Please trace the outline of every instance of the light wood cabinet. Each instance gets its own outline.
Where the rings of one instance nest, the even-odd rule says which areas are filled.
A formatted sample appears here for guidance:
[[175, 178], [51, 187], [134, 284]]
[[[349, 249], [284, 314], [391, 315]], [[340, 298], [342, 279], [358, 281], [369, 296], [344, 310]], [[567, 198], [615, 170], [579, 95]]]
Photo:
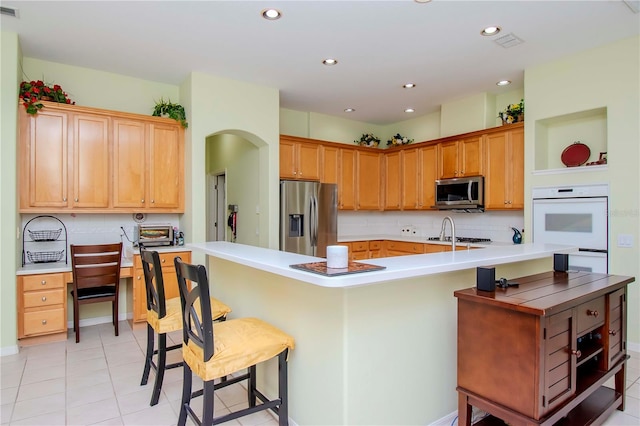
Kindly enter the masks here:
[[333, 146], [322, 145], [320, 149], [321, 159], [321, 172], [320, 181], [323, 183], [330, 183], [339, 184], [340, 153], [340, 148]]
[[498, 132], [487, 135], [486, 142], [487, 147], [486, 152], [485, 197], [485, 210], [524, 209], [524, 127], [520, 127], [502, 132]]
[[150, 211], [168, 213], [180, 213], [184, 211], [184, 151], [183, 130], [175, 120], [46, 102], [44, 107], [33, 117], [20, 108], [19, 169], [20, 213], [57, 213], [72, 212], [113, 213]]
[[17, 277], [18, 312], [18, 339], [57, 333], [66, 333], [67, 327], [67, 304], [66, 281], [63, 273], [23, 275]]
[[[133, 258], [133, 322], [145, 322], [147, 317], [146, 290], [143, 270], [140, 255], [136, 254]], [[162, 265], [162, 269], [165, 292], [165, 299], [170, 299], [176, 297], [180, 297], [177, 281], [177, 276], [175, 271], [174, 258], [178, 256], [186, 263], [191, 263], [191, 251], [181, 251], [179, 252], [159, 252], [160, 261]]]
[[484, 136], [480, 135], [459, 140], [442, 142], [439, 145], [439, 158], [440, 162], [439, 167], [439, 175], [440, 179], [470, 176], [478, 176], [483, 174], [483, 144]]
[[383, 241], [379, 240], [373, 240], [368, 242], [368, 244], [369, 258], [373, 259], [374, 258], [379, 258], [383, 257]]
[[435, 181], [437, 178], [437, 147], [436, 144], [420, 148], [418, 154], [419, 168], [418, 207], [422, 210], [435, 209]]
[[356, 155], [357, 161], [357, 210], [380, 210], [382, 205], [381, 196], [381, 186], [382, 188], [381, 173], [383, 154], [373, 151], [366, 151], [358, 150]]
[[425, 254], [425, 243], [414, 243], [410, 242], [398, 241], [387, 240], [385, 243], [385, 256], [388, 257], [416, 254]]
[[350, 243], [350, 247], [349, 258], [351, 261], [360, 260], [365, 260], [369, 258], [369, 241], [354, 241]]
[[403, 173], [402, 164], [403, 151], [396, 151], [384, 155], [384, 174], [385, 178], [384, 191], [384, 210], [399, 210], [401, 207], [401, 203], [403, 192]]
[[20, 116], [19, 170], [20, 181], [20, 212], [36, 211], [49, 212], [70, 209], [82, 209], [109, 208], [110, 174], [110, 159], [109, 118], [85, 113], [75, 113], [71, 111], [62, 111], [45, 107], [34, 116], [27, 114], [21, 107]]
[[73, 191], [72, 208], [108, 208], [109, 204], [110, 178], [110, 156], [109, 117], [80, 113], [82, 114], [71, 114], [72, 120], [72, 143]]
[[340, 165], [338, 187], [338, 206], [339, 210], [355, 210], [356, 206], [356, 153], [355, 149], [340, 149], [339, 163]]
[[320, 144], [309, 142], [304, 142], [302, 138], [298, 138], [290, 136], [280, 136], [280, 177], [284, 179], [320, 180]]
[[[544, 425], [563, 424], [602, 424], [614, 409], [624, 410], [626, 354], [625, 343], [626, 305], [626, 287], [635, 278], [580, 272], [551, 272], [512, 280], [520, 283], [519, 288], [496, 291], [488, 297], [474, 288], [456, 291], [454, 295], [458, 298], [458, 360], [459, 424], [471, 425], [471, 406], [475, 406], [510, 424]], [[497, 424], [497, 419], [489, 416], [476, 424]], [[613, 376], [615, 389], [602, 386]], [[500, 328], [494, 324], [509, 325]]]

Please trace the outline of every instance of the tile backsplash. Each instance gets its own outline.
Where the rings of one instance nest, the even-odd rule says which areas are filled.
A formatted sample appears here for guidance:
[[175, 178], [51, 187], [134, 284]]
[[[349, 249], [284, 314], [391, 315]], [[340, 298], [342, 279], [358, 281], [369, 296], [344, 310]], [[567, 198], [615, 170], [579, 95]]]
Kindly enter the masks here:
[[[122, 241], [125, 253], [131, 253], [132, 242], [134, 238], [134, 226], [138, 223], [134, 221], [132, 214], [56, 214], [50, 215], [60, 220], [65, 226], [67, 233], [67, 251], [70, 244], [97, 244], [118, 242]], [[28, 221], [42, 215], [30, 214], [22, 214], [21, 219], [21, 232], [26, 233], [25, 226], [29, 222], [28, 229], [38, 230], [53, 226], [60, 226], [57, 222], [44, 219]], [[143, 223], [154, 223], [170, 224], [175, 227], [179, 227], [179, 214], [147, 214]], [[34, 249], [34, 243], [29, 243], [30, 239], [27, 235], [25, 250]], [[48, 246], [54, 245], [47, 243], [36, 246], [46, 250]], [[64, 234], [58, 239], [63, 240]], [[23, 234], [20, 239], [25, 239]]]
[[[480, 238], [489, 238], [493, 241], [504, 242], [511, 242], [513, 234], [512, 226], [522, 231], [524, 222], [523, 212], [494, 211], [479, 213], [459, 213], [448, 211], [420, 211], [376, 212], [370, 211], [362, 212], [339, 211], [338, 216], [338, 237], [351, 237], [377, 235], [381, 234], [403, 236], [402, 230], [410, 227], [415, 236], [426, 238], [439, 235], [444, 217], [449, 216], [453, 218], [457, 236]], [[530, 242], [525, 231], [523, 242]], [[450, 235], [451, 229], [447, 224], [446, 235]]]

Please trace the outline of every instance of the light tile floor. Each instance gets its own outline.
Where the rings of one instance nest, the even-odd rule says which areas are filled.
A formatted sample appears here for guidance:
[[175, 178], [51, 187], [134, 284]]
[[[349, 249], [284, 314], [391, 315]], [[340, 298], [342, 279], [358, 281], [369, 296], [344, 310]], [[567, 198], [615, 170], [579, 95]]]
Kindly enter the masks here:
[[[20, 348], [19, 354], [0, 357], [0, 425], [176, 425], [178, 417], [182, 387], [182, 368], [166, 370], [161, 396], [158, 404], [153, 407], [149, 406], [155, 376], [152, 370], [147, 386], [140, 386], [146, 343], [146, 327], [132, 329], [127, 321], [119, 323], [119, 337], [114, 336], [114, 329], [110, 323], [81, 328], [81, 341], [76, 345], [74, 332], [70, 332], [67, 341]], [[216, 393], [215, 415], [218, 416], [247, 406], [245, 389], [239, 384], [235, 384]], [[228, 425], [254, 425], [277, 426], [278, 422], [270, 413], [264, 411], [223, 424]], [[180, 343], [182, 338], [181, 332], [170, 334], [167, 345]], [[169, 363], [178, 361], [181, 356], [180, 351], [170, 351], [168, 357]], [[197, 414], [201, 412], [201, 398], [195, 398], [192, 403]], [[202, 382], [194, 376], [193, 390], [201, 388]]]
[[[81, 328], [81, 343], [76, 344], [74, 334], [70, 331], [68, 341], [21, 348], [19, 354], [0, 357], [0, 425], [176, 425], [178, 417], [182, 386], [182, 369], [178, 368], [166, 371], [159, 404], [153, 407], [148, 406], [155, 376], [152, 371], [148, 385], [139, 386], [144, 363], [144, 350], [146, 343], [146, 329], [142, 327], [132, 330], [127, 322], [120, 322], [120, 336], [115, 337], [110, 323]], [[627, 365], [627, 395], [625, 412], [616, 411], [605, 421], [604, 426], [640, 425], [640, 353], [630, 352], [631, 357]], [[246, 393], [239, 383], [217, 393], [216, 416], [246, 407]], [[253, 425], [276, 426], [278, 421], [268, 412], [262, 412], [225, 423], [225, 425]], [[169, 336], [168, 344], [180, 343], [182, 337], [180, 331]], [[176, 362], [180, 357], [180, 351], [171, 351], [168, 362]], [[193, 403], [196, 412], [200, 412], [202, 398], [196, 398]], [[194, 377], [194, 389], [201, 387], [201, 381]]]

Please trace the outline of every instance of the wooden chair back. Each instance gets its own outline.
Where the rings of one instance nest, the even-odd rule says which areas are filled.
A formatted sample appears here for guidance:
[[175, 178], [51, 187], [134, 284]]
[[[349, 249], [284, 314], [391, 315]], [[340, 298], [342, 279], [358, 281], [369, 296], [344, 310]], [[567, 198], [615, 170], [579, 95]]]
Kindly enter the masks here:
[[[180, 293], [183, 317], [183, 341], [186, 346], [191, 341], [202, 349], [205, 363], [213, 357], [214, 340], [210, 296], [208, 279], [206, 269], [203, 265], [193, 265], [183, 262], [179, 256], [174, 259]], [[192, 282], [190, 291], [187, 281]]]
[[145, 249], [140, 246], [140, 253], [145, 281], [146, 293], [147, 309], [155, 311], [160, 319], [166, 317], [166, 307], [164, 283], [161, 263], [158, 252]]
[[120, 277], [120, 272], [122, 248], [122, 242], [111, 244], [83, 245], [77, 245], [73, 244], [70, 246], [71, 252], [73, 277], [74, 295], [82, 294], [82, 289], [110, 286], [115, 286], [116, 295], [118, 294]]

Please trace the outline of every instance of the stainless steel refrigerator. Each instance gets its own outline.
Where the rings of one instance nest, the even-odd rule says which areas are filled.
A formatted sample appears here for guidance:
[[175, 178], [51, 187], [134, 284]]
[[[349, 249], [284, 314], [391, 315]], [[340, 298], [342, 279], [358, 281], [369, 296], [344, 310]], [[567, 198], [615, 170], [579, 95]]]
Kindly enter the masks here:
[[306, 181], [290, 181], [282, 180], [280, 184], [280, 250], [290, 252], [321, 257], [326, 257], [326, 246], [337, 244], [337, 185]]

